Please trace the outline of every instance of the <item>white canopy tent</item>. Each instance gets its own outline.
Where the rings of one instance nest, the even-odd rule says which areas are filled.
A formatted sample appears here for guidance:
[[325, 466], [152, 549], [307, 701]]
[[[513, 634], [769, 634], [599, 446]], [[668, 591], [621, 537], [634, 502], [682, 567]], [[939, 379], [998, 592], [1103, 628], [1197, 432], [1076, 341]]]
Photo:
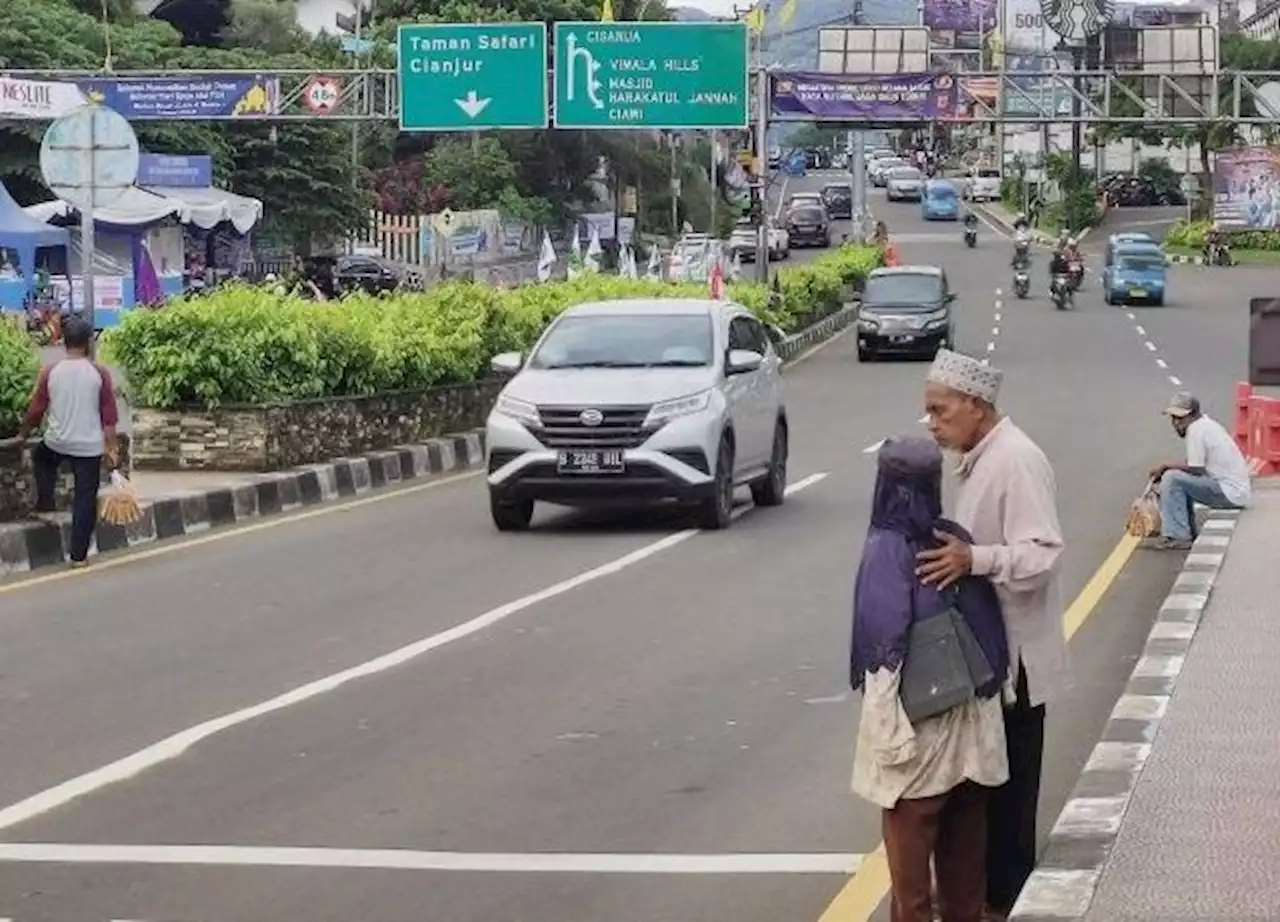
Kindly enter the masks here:
[[[124, 227], [136, 227], [150, 225], [171, 217], [182, 223], [208, 230], [226, 222], [242, 235], [252, 229], [262, 217], [263, 206], [260, 200], [213, 188], [132, 187], [109, 206], [95, 209], [95, 222]], [[24, 213], [46, 223], [56, 218], [67, 217], [75, 208], [60, 199], [26, 207]]]

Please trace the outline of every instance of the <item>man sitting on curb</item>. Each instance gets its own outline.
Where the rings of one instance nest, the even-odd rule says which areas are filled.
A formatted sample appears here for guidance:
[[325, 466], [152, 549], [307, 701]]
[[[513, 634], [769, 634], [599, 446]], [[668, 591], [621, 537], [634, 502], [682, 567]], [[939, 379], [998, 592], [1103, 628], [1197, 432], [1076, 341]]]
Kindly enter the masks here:
[[97, 520], [97, 502], [103, 458], [114, 468], [117, 459], [116, 432], [118, 417], [115, 392], [109, 372], [89, 357], [93, 327], [81, 317], [72, 317], [63, 328], [66, 358], [42, 368], [18, 439], [23, 440], [43, 421], [46, 425], [42, 441], [33, 448], [31, 457], [37, 496], [36, 515], [43, 518], [53, 511], [59, 469], [65, 461], [72, 467], [74, 486], [69, 554], [72, 567], [84, 567]]
[[1154, 546], [1161, 549], [1186, 550], [1191, 547], [1195, 534], [1194, 506], [1197, 502], [1214, 509], [1244, 509], [1251, 500], [1251, 485], [1248, 463], [1236, 442], [1221, 424], [1201, 412], [1200, 401], [1188, 392], [1177, 393], [1164, 412], [1170, 417], [1174, 430], [1185, 440], [1186, 460], [1184, 464], [1160, 464], [1150, 470], [1151, 481], [1159, 481], [1162, 536]]

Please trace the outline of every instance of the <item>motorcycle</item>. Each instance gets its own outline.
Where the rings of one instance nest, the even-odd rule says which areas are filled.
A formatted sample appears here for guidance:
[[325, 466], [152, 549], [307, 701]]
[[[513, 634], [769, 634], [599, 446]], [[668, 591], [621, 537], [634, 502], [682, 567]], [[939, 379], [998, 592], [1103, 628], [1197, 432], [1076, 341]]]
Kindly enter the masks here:
[[1079, 291], [1083, 281], [1084, 271], [1082, 263], [1078, 261], [1070, 261], [1068, 268], [1068, 279], [1072, 293]]
[[976, 247], [977, 232], [975, 227], [966, 227], [964, 230], [964, 241], [967, 247], [972, 248]]
[[1203, 253], [1205, 264], [1209, 266], [1224, 267], [1229, 267], [1233, 265], [1233, 261], [1230, 252], [1229, 246], [1223, 243], [1212, 245], [1207, 245], [1204, 249]]
[[1073, 306], [1073, 301], [1070, 277], [1066, 275], [1055, 275], [1051, 281], [1050, 292], [1055, 308], [1059, 310], [1066, 310]]
[[1013, 289], [1016, 296], [1020, 299], [1024, 299], [1028, 296], [1030, 284], [1030, 274], [1025, 266], [1015, 267], [1013, 279]]

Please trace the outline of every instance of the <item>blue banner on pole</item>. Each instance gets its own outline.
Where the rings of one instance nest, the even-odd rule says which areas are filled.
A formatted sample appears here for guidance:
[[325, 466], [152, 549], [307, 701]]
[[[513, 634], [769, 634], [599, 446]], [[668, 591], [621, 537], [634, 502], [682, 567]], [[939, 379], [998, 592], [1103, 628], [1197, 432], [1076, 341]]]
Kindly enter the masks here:
[[140, 186], [154, 186], [196, 188], [212, 186], [213, 164], [211, 155], [188, 155], [142, 154], [140, 158], [136, 184]]
[[148, 119], [228, 119], [265, 117], [278, 113], [279, 78], [266, 74], [193, 74], [188, 76], [120, 79], [98, 78], [76, 81], [88, 98], [115, 110], [129, 120]]

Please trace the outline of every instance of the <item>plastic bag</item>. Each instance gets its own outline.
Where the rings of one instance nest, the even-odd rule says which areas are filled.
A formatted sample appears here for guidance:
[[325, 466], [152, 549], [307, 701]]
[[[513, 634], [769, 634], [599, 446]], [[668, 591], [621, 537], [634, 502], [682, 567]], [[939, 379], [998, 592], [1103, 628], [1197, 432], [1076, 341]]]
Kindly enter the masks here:
[[135, 489], [126, 477], [118, 471], [112, 471], [111, 482], [107, 490], [100, 498], [99, 519], [105, 523], [120, 526], [134, 524], [142, 519], [142, 513]]
[[1157, 489], [1152, 482], [1132, 504], [1126, 519], [1125, 530], [1128, 535], [1140, 538], [1156, 537], [1161, 533], [1162, 520]]

